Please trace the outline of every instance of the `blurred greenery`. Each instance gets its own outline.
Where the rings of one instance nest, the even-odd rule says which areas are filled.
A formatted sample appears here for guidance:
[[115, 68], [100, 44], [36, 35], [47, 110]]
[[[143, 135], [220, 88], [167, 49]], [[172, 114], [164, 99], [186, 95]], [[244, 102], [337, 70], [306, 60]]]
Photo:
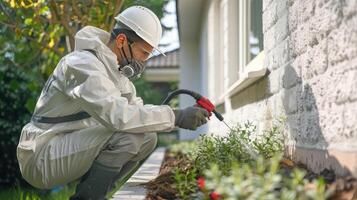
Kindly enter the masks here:
[[[132, 5], [142, 5], [152, 10], [161, 18], [164, 12], [163, 7], [167, 0], [125, 0], [82, 1], [40, 0], [36, 1], [32, 0], [21, 1], [15, 0], [2, 0], [0, 4], [0, 84], [0, 103], [0, 152], [0, 190], [16, 185], [22, 186], [24, 182], [20, 174], [16, 156], [16, 147], [22, 127], [29, 121], [39, 94], [45, 82], [56, 66], [61, 57], [73, 50], [75, 33], [84, 26], [91, 25], [109, 31], [114, 25], [113, 17], [122, 10]], [[145, 102], [159, 104], [163, 97], [156, 91], [150, 89], [150, 84], [146, 84], [146, 80], [139, 80], [137, 84]]]
[[10, 59], [14, 66], [25, 68], [39, 68], [44, 79], [50, 75], [61, 57], [72, 50], [74, 46], [74, 36], [77, 31], [86, 25], [90, 25], [98, 27], [108, 31], [112, 29], [115, 21], [114, 18], [121, 10], [133, 5], [142, 5], [147, 7], [157, 14], [161, 18], [164, 12], [163, 7], [165, 0], [114, 0], [92, 1], [69, 1], [41, 0], [35, 1], [29, 0], [25, 1], [5, 0], [0, 2], [0, 23], [1, 25], [0, 32], [2, 36], [0, 39], [0, 55]]
[[57, 188], [51, 191], [52, 190], [41, 190], [29, 188], [26, 188], [14, 187], [8, 190], [4, 191], [0, 191], [0, 199], [13, 200], [68, 200], [70, 196], [74, 193], [75, 189], [75, 183], [74, 185], [73, 183], [66, 186], [57, 187]]
[[160, 105], [162, 102], [163, 97], [164, 99], [164, 94], [161, 93], [158, 89], [153, 87], [151, 83], [147, 82], [145, 79], [145, 77], [143, 77], [133, 81], [137, 91], [137, 95], [141, 97], [143, 100], [144, 104], [151, 104]]
[[0, 149], [2, 153], [0, 155], [0, 187], [11, 185], [21, 182], [21, 176], [16, 157], [16, 147], [18, 142], [19, 134], [21, 131], [23, 125], [30, 120], [31, 116], [29, 109], [33, 107], [35, 97], [36, 99], [37, 93], [34, 84], [32, 84], [30, 77], [19, 68], [14, 67], [6, 62], [2, 62], [0, 69], [0, 94], [1, 92], [0, 101]]

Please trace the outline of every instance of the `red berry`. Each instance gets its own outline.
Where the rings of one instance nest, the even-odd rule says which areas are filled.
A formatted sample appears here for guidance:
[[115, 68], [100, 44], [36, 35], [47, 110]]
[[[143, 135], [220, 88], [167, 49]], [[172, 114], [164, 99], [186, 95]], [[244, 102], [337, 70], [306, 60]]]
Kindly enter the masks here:
[[203, 177], [199, 177], [201, 178], [198, 178], [197, 183], [199, 188], [202, 190], [205, 188], [205, 179]]
[[220, 199], [220, 195], [216, 192], [212, 192], [210, 195], [211, 199], [216, 200]]

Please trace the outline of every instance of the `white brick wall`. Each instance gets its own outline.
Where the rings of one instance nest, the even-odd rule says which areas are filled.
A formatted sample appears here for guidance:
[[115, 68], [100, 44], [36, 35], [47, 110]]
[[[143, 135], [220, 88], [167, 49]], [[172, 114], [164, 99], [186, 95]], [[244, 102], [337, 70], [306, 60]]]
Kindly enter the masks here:
[[[355, 90], [357, 83], [357, 4], [351, 1], [319, 0], [307, 0], [301, 1], [295, 0], [288, 4], [287, 15], [283, 15], [265, 32], [286, 32], [285, 27], [277, 23], [287, 20], [288, 26], [288, 60], [291, 65], [283, 65], [286, 61], [286, 55], [280, 51], [275, 51], [281, 47], [276, 35], [274, 39], [275, 43], [271, 48], [269, 56], [273, 58], [273, 69], [285, 68], [282, 82], [283, 102], [287, 120], [287, 131], [291, 139], [290, 144], [294, 144], [297, 150], [291, 152], [291, 156], [300, 161], [305, 162], [308, 166], [317, 171], [330, 167], [342, 174], [352, 173], [356, 175], [356, 159], [347, 166], [343, 165], [347, 162], [346, 158], [357, 157], [357, 122]], [[303, 154], [299, 153], [299, 147], [310, 149]], [[323, 161], [317, 153], [326, 155]], [[270, 35], [266, 34], [264, 40], [270, 40]], [[270, 23], [270, 21], [263, 18], [264, 22]], [[332, 157], [333, 152], [339, 152]], [[276, 72], [272, 71], [271, 76]], [[285, 17], [288, 19], [280, 19]]]
[[[305, 163], [310, 168], [318, 172], [325, 168], [333, 168], [339, 176], [351, 173], [357, 177], [357, 0], [263, 0], [263, 21], [265, 64], [269, 71], [269, 74], [243, 90], [233, 95], [224, 97], [224, 103], [219, 99], [222, 95], [238, 76], [238, 70], [243, 71], [244, 60], [237, 55], [244, 57], [240, 42], [233, 40], [244, 35], [242, 31], [244, 23], [237, 24], [244, 21], [243, 12], [237, 16], [238, 6], [236, 0], [210, 1], [187, 1], [180, 0], [178, 4], [181, 24], [182, 62], [181, 76], [180, 87], [202, 92], [200, 88], [204, 88], [203, 94], [207, 94], [211, 100], [219, 100], [219, 107], [226, 110], [225, 118], [228, 123], [244, 122], [248, 120], [256, 123], [260, 130], [268, 127], [272, 124], [272, 120], [282, 117], [286, 117], [285, 132], [287, 139], [287, 155], [298, 161]], [[208, 126], [209, 133], [224, 134], [228, 129], [213, 116]], [[187, 18], [187, 13], [197, 13], [197, 20]], [[188, 38], [190, 32], [194, 39], [198, 34], [199, 40]], [[189, 102], [181, 98], [179, 102]], [[197, 34], [191, 31], [198, 29]], [[193, 26], [183, 26], [188, 23]], [[227, 84], [223, 87], [224, 80]], [[239, 60], [233, 60], [234, 56]], [[221, 10], [221, 1], [223, 6]]]
[[[233, 123], [249, 120], [256, 122], [260, 128], [268, 126], [273, 118], [277, 118], [283, 115], [286, 117], [286, 133], [289, 139], [287, 144], [290, 150], [286, 152], [294, 159], [305, 163], [309, 167], [317, 172], [325, 168], [331, 168], [341, 175], [352, 173], [357, 177], [357, 4], [355, 0], [263, 0], [263, 17], [264, 47], [267, 57], [265, 63], [270, 71], [269, 75], [231, 98], [233, 111], [227, 120]], [[215, 127], [215, 122], [209, 126]]]

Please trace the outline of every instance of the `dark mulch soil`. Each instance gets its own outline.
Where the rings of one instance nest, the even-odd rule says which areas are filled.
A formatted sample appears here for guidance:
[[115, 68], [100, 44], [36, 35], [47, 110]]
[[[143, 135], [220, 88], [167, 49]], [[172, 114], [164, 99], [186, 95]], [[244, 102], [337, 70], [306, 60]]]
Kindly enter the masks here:
[[160, 169], [160, 171], [159, 176], [155, 179], [145, 184], [145, 187], [148, 191], [146, 199], [149, 200], [176, 199], [177, 190], [173, 187], [174, 183], [174, 179], [173, 177], [174, 173], [173, 170], [175, 167], [179, 167], [179, 168], [184, 170], [188, 170], [193, 167], [192, 165], [184, 155], [179, 153], [175, 156], [171, 153], [167, 151], [166, 151], [163, 163]]
[[[174, 182], [173, 175], [173, 168], [177, 166], [181, 169], [188, 170], [192, 167], [190, 162], [188, 160], [183, 154], [179, 154], [175, 156], [171, 153], [167, 151], [165, 154], [164, 160], [160, 170], [159, 176], [155, 179], [145, 184], [145, 186], [148, 192], [146, 199], [149, 200], [159, 200], [174, 199], [176, 198], [177, 190], [173, 186]], [[305, 178], [310, 181], [314, 180], [320, 177], [324, 179], [327, 184], [328, 189], [334, 189], [334, 194], [328, 200], [357, 200], [357, 179], [351, 176], [337, 178], [335, 174], [332, 170], [325, 169], [318, 174], [312, 172], [308, 170], [303, 164], [297, 163], [297, 164], [292, 161], [288, 159], [283, 159], [280, 163], [281, 169], [286, 175], [290, 174], [293, 168], [299, 168], [304, 169], [308, 172]], [[312, 188], [316, 187], [313, 183], [306, 185], [307, 188]]]

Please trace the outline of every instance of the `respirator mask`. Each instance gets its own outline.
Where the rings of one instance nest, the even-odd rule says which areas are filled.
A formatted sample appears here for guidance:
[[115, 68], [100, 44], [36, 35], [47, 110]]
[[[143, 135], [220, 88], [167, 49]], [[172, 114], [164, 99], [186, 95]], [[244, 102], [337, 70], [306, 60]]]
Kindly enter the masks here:
[[120, 53], [123, 59], [122, 60], [120, 64], [119, 62], [120, 68], [119, 66], [119, 71], [121, 71], [123, 75], [131, 80], [132, 80], [136, 79], [140, 77], [142, 72], [145, 70], [145, 66], [146, 62], [135, 59], [133, 56], [131, 45], [134, 43], [128, 40], [128, 44], [130, 55], [130, 60], [126, 55], [124, 50], [122, 46], [120, 49]]

